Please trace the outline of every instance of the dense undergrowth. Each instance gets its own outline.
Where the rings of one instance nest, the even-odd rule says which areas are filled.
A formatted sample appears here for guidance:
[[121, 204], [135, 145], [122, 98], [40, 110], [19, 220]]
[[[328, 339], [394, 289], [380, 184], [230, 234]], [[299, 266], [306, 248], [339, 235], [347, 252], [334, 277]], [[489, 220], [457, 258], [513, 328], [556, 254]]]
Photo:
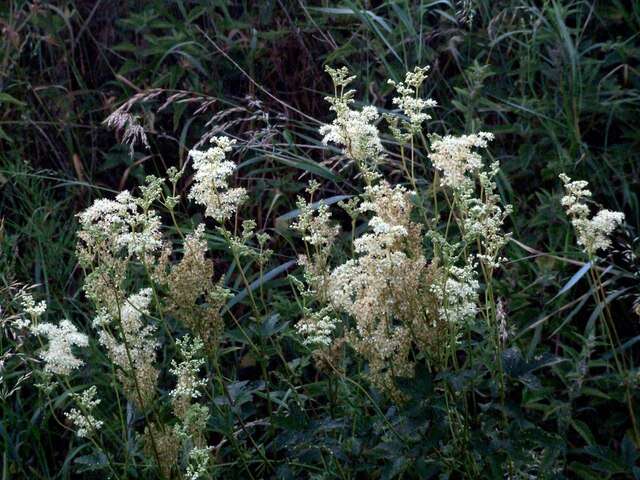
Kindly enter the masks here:
[[[639, 389], [640, 289], [637, 230], [640, 225], [639, 83], [640, 9], [637, 2], [519, 1], [298, 2], [102, 1], [31, 2], [12, 0], [0, 5], [0, 328], [1, 478], [370, 478], [640, 478], [638, 409]], [[344, 74], [324, 68], [344, 65], [356, 78], [346, 87]], [[593, 197], [579, 195], [584, 186], [559, 176], [588, 180]], [[414, 66], [431, 66], [426, 80]], [[354, 103], [339, 93], [355, 88]]]

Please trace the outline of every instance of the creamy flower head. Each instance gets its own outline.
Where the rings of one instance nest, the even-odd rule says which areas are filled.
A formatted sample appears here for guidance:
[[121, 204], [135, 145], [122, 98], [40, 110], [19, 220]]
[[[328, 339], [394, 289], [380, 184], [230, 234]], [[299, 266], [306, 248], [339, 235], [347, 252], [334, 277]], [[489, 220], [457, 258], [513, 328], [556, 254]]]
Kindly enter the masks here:
[[348, 76], [348, 70], [344, 67], [337, 70], [327, 66], [325, 70], [330, 74], [334, 83], [335, 92], [334, 96], [325, 98], [331, 105], [330, 109], [336, 113], [336, 117], [331, 124], [323, 125], [319, 131], [323, 138], [324, 145], [332, 143], [342, 147], [343, 154], [348, 158], [354, 161], [363, 172], [368, 172], [382, 159], [384, 152], [376, 123], [380, 115], [374, 106], [366, 106], [359, 110], [354, 110], [350, 106], [353, 102], [354, 90], [344, 90], [347, 86], [356, 76]]
[[333, 340], [333, 334], [337, 327], [339, 321], [332, 313], [330, 308], [325, 307], [317, 311], [308, 311], [302, 320], [295, 325], [298, 332], [303, 338], [303, 344], [309, 346], [330, 346]]
[[443, 184], [452, 188], [459, 188], [466, 183], [465, 175], [469, 172], [474, 172], [479, 170], [482, 166], [482, 157], [472, 149], [476, 148], [486, 148], [489, 141], [493, 140], [493, 134], [485, 132], [480, 132], [476, 134], [457, 136], [447, 136], [434, 140], [431, 145], [432, 152], [429, 156], [435, 168], [441, 171], [443, 175], [442, 182]]
[[[21, 293], [21, 303], [23, 310], [23, 315], [18, 316], [13, 322], [14, 327], [18, 329], [28, 328], [31, 324], [31, 323], [36, 321], [43, 315], [47, 307], [46, 301], [42, 301], [36, 304], [36, 303], [31, 294], [27, 293]], [[1, 307], [0, 312], [1, 314]]]
[[333, 223], [329, 207], [326, 203], [320, 203], [317, 208], [300, 198], [297, 203], [300, 213], [297, 220], [290, 226], [301, 233], [304, 241], [311, 245], [321, 248], [331, 245], [338, 234], [340, 230], [339, 225]]
[[204, 151], [192, 150], [188, 153], [193, 161], [193, 166], [195, 170], [194, 183], [189, 193], [189, 198], [198, 204], [205, 206], [205, 215], [214, 218], [217, 222], [222, 222], [232, 217], [238, 207], [246, 198], [246, 190], [242, 188], [230, 188], [228, 182], [230, 176], [234, 171], [237, 165], [226, 159], [226, 154], [231, 151], [236, 141], [224, 136], [211, 138], [211, 143], [215, 145]]
[[45, 371], [61, 375], [68, 375], [75, 369], [81, 367], [85, 362], [75, 357], [72, 351], [72, 346], [84, 347], [88, 347], [88, 338], [85, 334], [78, 332], [77, 328], [68, 320], [62, 320], [58, 326], [50, 323], [42, 323], [31, 328], [33, 334], [46, 336], [48, 340], [48, 348], [41, 352], [40, 356], [45, 362]]
[[374, 106], [365, 106], [360, 111], [347, 108], [339, 112], [336, 118], [331, 124], [322, 126], [319, 133], [323, 136], [323, 144], [333, 143], [343, 148], [343, 154], [354, 161], [359, 165], [377, 164], [383, 154], [383, 147], [379, 135], [379, 131], [375, 123], [380, 116]]
[[396, 82], [390, 79], [388, 83], [394, 86], [399, 95], [393, 98], [393, 104], [397, 105], [408, 119], [407, 126], [412, 133], [416, 133], [420, 131], [421, 125], [424, 121], [431, 119], [430, 115], [424, 112], [425, 109], [435, 107], [438, 103], [431, 99], [427, 99], [419, 98], [418, 93], [422, 84], [427, 77], [429, 66], [424, 67], [415, 67], [413, 72], [406, 73], [404, 82]]
[[72, 396], [78, 403], [81, 409], [72, 408], [69, 412], [65, 412], [65, 416], [73, 423], [76, 428], [76, 433], [78, 437], [85, 438], [95, 434], [103, 425], [103, 421], [97, 420], [93, 415], [94, 408], [101, 403], [100, 399], [96, 398], [97, 394], [97, 390], [96, 386], [92, 386], [79, 394], [72, 394]]
[[432, 286], [433, 293], [444, 300], [438, 309], [439, 318], [446, 322], [454, 324], [462, 325], [474, 319], [478, 312], [479, 290], [479, 284], [473, 263], [470, 261], [463, 267], [451, 266], [447, 272], [446, 278], [442, 278], [440, 282], [435, 282]]
[[585, 202], [587, 198], [591, 197], [591, 192], [587, 189], [588, 181], [573, 181], [564, 173], [558, 177], [563, 181], [566, 193], [561, 202], [570, 218], [576, 232], [577, 242], [589, 256], [595, 255], [598, 250], [607, 250], [611, 245], [610, 235], [625, 219], [623, 212], [616, 212], [605, 209], [599, 211], [589, 219], [590, 211], [588, 206]]
[[192, 338], [188, 335], [183, 338], [175, 342], [182, 359], [179, 363], [172, 359], [170, 372], [177, 377], [177, 385], [169, 394], [174, 400], [174, 404], [182, 399], [188, 402], [201, 396], [200, 388], [206, 386], [206, 380], [198, 377], [199, 371], [206, 362], [203, 356], [204, 345], [201, 339], [197, 337]]
[[141, 210], [140, 205], [143, 200], [134, 197], [127, 189], [117, 195], [115, 200], [105, 199], [97, 199], [93, 204], [78, 215], [81, 227], [78, 236], [81, 241], [78, 247], [80, 260], [90, 263], [98, 253], [100, 245], [108, 245], [110, 249], [114, 251], [124, 250], [130, 255], [140, 256], [154, 253], [162, 247], [161, 220], [155, 211], [146, 209]]
[[[101, 310], [93, 321], [93, 325], [98, 331], [98, 337], [100, 344], [104, 346], [111, 361], [120, 368], [118, 374], [125, 387], [125, 394], [141, 408], [154, 395], [158, 372], [154, 365], [158, 342], [154, 336], [155, 326], [144, 322], [143, 317], [149, 314], [149, 307], [152, 297], [152, 289], [145, 288], [127, 298], [122, 305], [116, 306], [113, 311]], [[119, 328], [108, 329], [110, 323], [116, 324]]]
[[33, 318], [38, 318], [46, 311], [47, 305], [45, 301], [41, 301], [36, 304], [31, 294], [25, 293], [22, 297], [21, 301], [24, 312], [29, 315]]

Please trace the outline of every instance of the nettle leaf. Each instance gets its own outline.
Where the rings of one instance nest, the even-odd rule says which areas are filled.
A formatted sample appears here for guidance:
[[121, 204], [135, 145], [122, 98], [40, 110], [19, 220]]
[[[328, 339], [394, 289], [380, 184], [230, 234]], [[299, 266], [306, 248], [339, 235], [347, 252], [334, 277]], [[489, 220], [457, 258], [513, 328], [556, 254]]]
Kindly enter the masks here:
[[525, 369], [526, 364], [522, 355], [520, 351], [517, 347], [513, 347], [503, 351], [502, 358], [503, 366], [505, 373], [513, 377], [519, 376]]
[[640, 457], [640, 452], [631, 438], [627, 433], [623, 439], [621, 443], [620, 454], [623, 459], [629, 467], [634, 467]]
[[505, 373], [514, 379], [520, 382], [528, 388], [533, 389], [540, 389], [542, 385], [538, 377], [533, 374], [534, 371], [566, 361], [565, 359], [547, 353], [537, 356], [532, 361], [526, 361], [521, 352], [517, 347], [513, 347], [504, 351], [502, 356]]
[[289, 321], [281, 321], [279, 314], [275, 314], [270, 316], [260, 325], [259, 332], [260, 336], [266, 338], [272, 336], [285, 330], [290, 323]]
[[74, 463], [79, 466], [76, 468], [76, 472], [81, 473], [100, 470], [104, 469], [108, 467], [108, 461], [106, 455], [100, 452], [96, 453], [82, 456], [75, 459]]
[[389, 464], [383, 468], [382, 473], [381, 480], [390, 480], [396, 477], [402, 473], [408, 468], [409, 464], [409, 460], [402, 455], [394, 460], [391, 464]]
[[237, 407], [252, 401], [254, 394], [265, 389], [265, 385], [264, 381], [239, 381], [228, 384], [227, 387], [228, 397], [225, 395], [214, 398], [214, 402], [220, 405], [228, 405], [230, 402], [232, 406]]

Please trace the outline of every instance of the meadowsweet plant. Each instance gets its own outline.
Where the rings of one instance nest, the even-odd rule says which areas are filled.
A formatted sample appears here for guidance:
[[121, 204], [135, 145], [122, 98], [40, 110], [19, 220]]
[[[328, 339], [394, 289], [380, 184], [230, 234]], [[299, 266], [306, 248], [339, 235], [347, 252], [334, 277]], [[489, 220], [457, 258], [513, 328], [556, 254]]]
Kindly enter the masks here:
[[328, 66], [324, 69], [329, 73], [334, 83], [334, 96], [326, 98], [336, 115], [333, 123], [320, 127], [320, 133], [323, 137], [323, 144], [333, 143], [340, 147], [347, 158], [356, 163], [358, 167], [366, 177], [373, 173], [375, 166], [382, 160], [383, 148], [376, 123], [379, 117], [377, 109], [372, 106], [366, 106], [359, 110], [354, 109], [350, 106], [354, 101], [355, 90], [346, 88], [356, 77], [350, 75], [346, 67], [335, 69]]
[[[306, 245], [314, 254], [301, 257], [309, 293], [315, 293], [318, 307], [308, 312], [298, 326], [307, 343], [325, 349], [331, 344], [330, 335], [337, 333], [338, 318], [345, 313], [354, 323], [347, 322], [341, 330], [351, 347], [367, 361], [371, 382], [400, 399], [394, 381], [399, 378], [414, 376], [416, 352], [413, 346], [435, 366], [455, 362], [462, 334], [472, 328], [480, 311], [485, 314], [497, 341], [499, 334], [491, 290], [486, 286], [484, 307], [480, 300], [479, 270], [490, 284], [493, 270], [500, 267], [500, 253], [508, 237], [502, 231], [502, 225], [512, 209], [501, 204], [494, 179], [499, 170], [497, 163], [486, 166], [476, 148], [486, 148], [493, 136], [487, 133], [460, 136], [432, 137], [430, 157], [436, 178], [434, 188], [439, 190], [451, 207], [446, 225], [441, 230], [438, 217], [426, 225], [416, 221], [416, 192], [400, 184], [393, 186], [374, 168], [385, 159], [385, 152], [380, 148], [378, 131], [371, 124], [366, 136], [361, 128], [354, 130], [341, 129], [341, 136], [325, 136], [324, 140], [345, 147], [343, 153], [361, 169], [366, 182], [357, 207], [351, 209], [354, 218], [366, 216], [369, 230], [353, 240], [353, 258], [331, 268], [330, 250], [337, 232], [325, 205], [321, 205], [314, 214], [304, 201], [299, 202], [300, 220], [292, 226], [301, 231]], [[420, 98], [419, 90], [426, 77], [427, 68], [418, 68], [408, 73], [404, 82], [390, 82], [400, 95], [392, 100], [400, 110], [396, 116], [387, 115], [392, 134], [400, 144], [407, 184], [416, 186], [415, 170], [414, 136], [422, 132], [422, 124], [431, 117], [424, 111], [437, 105], [433, 101]], [[322, 133], [335, 130], [355, 92], [342, 90], [352, 79], [345, 70], [328, 70], [335, 84], [336, 96], [328, 99], [337, 117], [332, 125], [320, 128]], [[369, 145], [354, 152], [349, 145]], [[445, 217], [444, 212], [435, 212], [438, 216]], [[452, 219], [458, 229], [451, 228]]]
[[64, 414], [74, 425], [78, 437], [87, 437], [91, 435], [95, 435], [101, 428], [104, 424], [104, 422], [95, 418], [93, 414], [94, 410], [101, 402], [97, 395], [97, 390], [96, 386], [91, 386], [80, 394], [73, 394], [73, 398], [79, 404], [79, 409], [73, 408]]
[[580, 180], [574, 181], [564, 173], [558, 175], [564, 186], [565, 194], [561, 199], [561, 203], [570, 219], [577, 238], [577, 243], [588, 257], [590, 278], [593, 286], [594, 299], [597, 305], [604, 337], [607, 341], [612, 352], [617, 370], [626, 391], [626, 400], [634, 437], [640, 441], [640, 427], [637, 422], [631, 390], [632, 383], [628, 380], [634, 359], [627, 356], [621, 343], [614, 320], [609, 307], [601, 273], [590, 266], [599, 262], [598, 255], [610, 249], [612, 245], [610, 236], [624, 221], [625, 217], [623, 213], [602, 209], [592, 216], [587, 201], [592, 196], [592, 192], [588, 189], [588, 182]]
[[[573, 428], [583, 440], [593, 437], [575, 412], [589, 368], [609, 371], [605, 356], [593, 367], [591, 360], [607, 338], [636, 438], [633, 358], [619, 339], [601, 276], [591, 267], [590, 273], [602, 334], [589, 321], [584, 346], [562, 346], [577, 359], [575, 371], [554, 355], [536, 355], [536, 344], [524, 353], [510, 308], [510, 262], [505, 252], [511, 238], [507, 225], [514, 209], [500, 197], [501, 165], [488, 159], [494, 135], [488, 131], [437, 134], [430, 123], [438, 103], [421, 95], [430, 69], [420, 66], [406, 73], [403, 80], [387, 82], [391, 97], [385, 105], [356, 107], [355, 77], [345, 68], [326, 68], [335, 90], [327, 99], [332, 118], [317, 130], [318, 144], [345, 160], [341, 171], [349, 180], [329, 187], [312, 178], [291, 212], [279, 218], [293, 219], [286, 228], [270, 227], [279, 192], [264, 212], [236, 179], [235, 138], [206, 135], [210, 145], [190, 150], [186, 164], [158, 176], [147, 176], [143, 185], [97, 201], [79, 213], [76, 255], [84, 275], [83, 292], [91, 307], [87, 323], [71, 315], [54, 320], [43, 303], [22, 292], [11, 328], [29, 335], [35, 349], [28, 363], [44, 380], [39, 391], [53, 419], [89, 453], [77, 463], [108, 478], [206, 479], [211, 478], [353, 478], [347, 467], [373, 478], [448, 476], [480, 479], [488, 471], [497, 478], [554, 478], [568, 451], [556, 451], [557, 435], [532, 425], [556, 423], [565, 436]], [[582, 250], [594, 266], [612, 245], [611, 234], [624, 220], [623, 213], [604, 210], [590, 215], [587, 184], [562, 175], [566, 193], [562, 200]], [[569, 393], [566, 408], [547, 404], [536, 371], [553, 367]], [[124, 139], [146, 138], [132, 115], [109, 119], [119, 129], [135, 128]], [[356, 465], [361, 457], [384, 464], [384, 475], [370, 474]], [[341, 195], [325, 196], [337, 187]], [[543, 410], [549, 418], [535, 418]]]
[[193, 166], [196, 172], [194, 176], [194, 184], [189, 193], [189, 198], [198, 204], [205, 206], [205, 215], [213, 218], [217, 221], [223, 221], [229, 219], [235, 211], [238, 205], [242, 203], [246, 197], [246, 191], [242, 188], [229, 188], [228, 178], [235, 168], [233, 163], [225, 159], [227, 153], [231, 151], [235, 141], [227, 137], [215, 137], [210, 140], [215, 145], [205, 151], [191, 150], [189, 154], [193, 161]]
[[[193, 402], [202, 396], [201, 390], [208, 384], [205, 379], [199, 378], [199, 372], [206, 362], [202, 356], [204, 344], [199, 338], [187, 336], [176, 342], [179, 353], [182, 358], [180, 362], [173, 360], [170, 372], [178, 379], [175, 387], [169, 394], [172, 400], [173, 413], [180, 420], [174, 427], [175, 436], [177, 441], [182, 443], [183, 462], [186, 466], [185, 473], [187, 478], [194, 480], [206, 477], [211, 455], [210, 454], [211, 447], [207, 446], [205, 434], [207, 422], [210, 414], [207, 406]], [[165, 469], [170, 468], [171, 462], [167, 461]]]
[[31, 327], [31, 332], [36, 335], [43, 336], [47, 339], [47, 346], [42, 349], [40, 353], [40, 357], [44, 363], [44, 371], [66, 377], [85, 363], [75, 355], [72, 346], [83, 347], [88, 346], [88, 336], [79, 332], [73, 323], [68, 320], [62, 320], [59, 325], [43, 322]]
[[615, 212], [605, 209], [600, 210], [590, 218], [590, 210], [586, 202], [591, 196], [591, 191], [587, 189], [588, 181], [573, 181], [565, 174], [561, 174], [560, 178], [563, 182], [566, 193], [562, 198], [562, 204], [570, 218], [576, 233], [578, 243], [589, 257], [593, 258], [599, 250], [607, 250], [611, 245], [610, 234], [624, 221], [625, 215], [621, 212]]
[[[99, 199], [78, 215], [80, 229], [78, 233], [77, 256], [86, 273], [84, 291], [94, 307], [92, 336], [108, 360], [109, 366], [86, 365], [80, 353], [89, 346], [90, 337], [68, 319], [55, 323], [41, 321], [47, 304], [37, 303], [28, 293], [22, 296], [23, 313], [15, 323], [16, 328], [27, 329], [42, 342], [39, 351], [42, 371], [50, 383], [70, 390], [74, 374], [90, 368], [94, 375], [107, 374], [112, 376], [119, 412], [109, 411], [95, 385], [70, 395], [75, 404], [64, 416], [80, 438], [87, 438], [105, 460], [112, 475], [118, 475], [116, 465], [123, 460], [125, 465], [137, 463], [129, 451], [104, 447], [108, 440], [99, 433], [109, 417], [116, 413], [123, 421], [123, 437], [129, 438], [131, 433], [124, 419], [134, 414], [140, 419], [135, 426], [147, 468], [164, 478], [206, 478], [212, 463], [212, 452], [205, 434], [210, 413], [206, 406], [195, 402], [208, 382], [198, 376], [206, 358], [215, 359], [225, 324], [220, 312], [229, 297], [229, 290], [215, 279], [213, 263], [209, 257], [204, 223], [184, 235], [179, 225], [174, 224], [180, 241], [167, 233], [158, 209], [163, 207], [175, 221], [176, 187], [184, 172], [171, 169], [167, 181], [150, 175], [138, 195], [125, 190], [112, 199]], [[222, 234], [243, 247], [255, 228], [247, 225], [241, 240], [224, 226], [246, 196], [243, 188], [230, 188], [228, 182], [235, 165], [224, 158], [235, 142], [226, 137], [214, 137], [212, 149], [190, 151], [194, 176], [189, 198], [205, 208], [205, 215], [214, 220]], [[183, 360], [172, 360], [167, 367], [160, 359], [160, 350], [168, 346]], [[162, 375], [172, 374], [178, 383], [166, 394], [162, 392]], [[265, 245], [267, 238], [260, 235], [260, 258], [267, 258], [272, 253]], [[189, 332], [180, 340], [172, 340], [179, 329]], [[163, 413], [163, 404], [171, 405], [172, 418]], [[176, 242], [182, 247], [180, 253], [174, 252]]]
[[[31, 322], [36, 323], [39, 318], [45, 313], [47, 306], [45, 300], [41, 301], [36, 304], [31, 294], [26, 293], [21, 297], [22, 308], [25, 314], [27, 314], [30, 318]], [[19, 325], [23, 327], [29, 324], [27, 320], [25, 320], [27, 323], [22, 323]]]

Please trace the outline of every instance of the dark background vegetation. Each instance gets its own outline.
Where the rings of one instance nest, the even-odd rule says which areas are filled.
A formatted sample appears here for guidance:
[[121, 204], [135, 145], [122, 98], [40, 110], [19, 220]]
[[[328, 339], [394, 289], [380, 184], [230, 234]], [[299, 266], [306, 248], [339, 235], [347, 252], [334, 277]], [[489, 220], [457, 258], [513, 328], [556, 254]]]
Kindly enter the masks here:
[[[317, 127], [331, 118], [324, 97], [332, 89], [323, 65], [347, 65], [357, 76], [358, 99], [391, 109], [389, 79], [400, 80], [415, 64], [432, 66], [424, 93], [440, 103], [426, 129], [440, 134], [487, 130], [497, 135], [489, 151], [503, 165], [498, 185], [504, 200], [515, 207], [508, 226], [522, 245], [509, 244], [508, 257], [528, 259], [508, 265], [502, 279], [511, 321], [523, 352], [533, 355], [542, 344], [558, 355], [560, 342], [572, 343], [575, 337], [552, 335], [567, 316], [553, 315], [560, 304], [551, 301], [578, 267], [557, 258], [578, 258], [573, 235], [559, 204], [559, 173], [589, 180], [597, 202], [627, 215], [627, 231], [620, 234], [612, 260], [624, 273], [612, 285], [624, 292], [617, 314], [624, 338], [634, 339], [640, 332], [631, 307], [638, 290], [635, 233], [640, 223], [640, 1], [431, 0], [365, 1], [65, 0], [55, 2], [7, 0], [0, 2], [0, 212], [0, 278], [5, 288], [12, 284], [38, 284], [36, 292], [50, 303], [50, 315], [87, 316], [74, 254], [76, 221], [73, 216], [96, 198], [139, 185], [147, 174], [163, 174], [170, 165], [182, 166], [189, 151], [206, 132], [221, 131], [240, 139], [238, 181], [248, 187], [253, 201], [244, 214], [257, 220], [259, 228], [275, 232], [278, 218], [295, 208], [295, 197], [313, 175], [324, 182], [325, 196], [354, 192], [352, 169], [335, 158], [336, 151], [322, 147]], [[584, 417], [566, 432], [566, 450], [586, 448], [574, 456], [570, 477], [630, 476], [636, 459], [629, 450], [623, 407], [609, 407], [604, 398], [595, 394], [583, 401]], [[0, 425], [3, 464], [52, 479], [60, 469], [68, 475], [70, 453], [53, 442], [70, 442], [68, 434], [44, 431], [32, 406], [18, 402], [4, 409]], [[108, 115], [133, 97], [128, 109], [146, 129], [150, 146], [137, 145], [133, 154], [103, 122]], [[389, 478], [409, 467], [393, 464], [381, 449], [367, 460]], [[292, 258], [287, 234], [276, 235], [277, 261], [283, 263]], [[543, 421], [555, 422], [563, 406], [550, 402]], [[590, 423], [597, 401], [608, 418], [602, 425]]]

